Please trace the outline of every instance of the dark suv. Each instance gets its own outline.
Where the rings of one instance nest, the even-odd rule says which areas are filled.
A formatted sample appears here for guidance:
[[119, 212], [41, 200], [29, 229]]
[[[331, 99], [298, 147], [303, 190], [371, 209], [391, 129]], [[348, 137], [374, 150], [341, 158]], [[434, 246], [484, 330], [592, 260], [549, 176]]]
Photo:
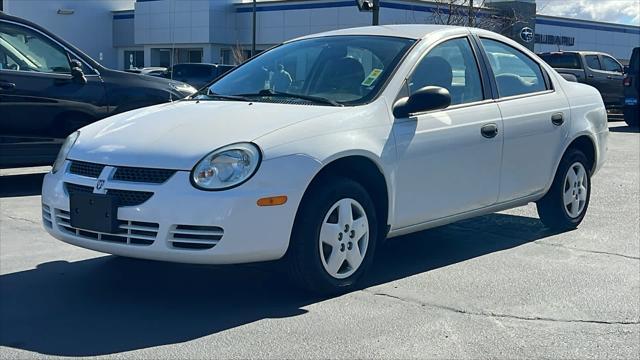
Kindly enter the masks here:
[[588, 84], [599, 90], [607, 109], [614, 109], [621, 110], [624, 104], [623, 83], [623, 66], [614, 58], [608, 54], [599, 52], [579, 51], [564, 51], [538, 54], [538, 55], [561, 74], [569, 74], [575, 76], [578, 82]]
[[639, 126], [639, 113], [640, 109], [638, 103], [640, 96], [640, 47], [633, 48], [632, 54], [627, 72], [623, 81], [624, 87], [625, 102], [624, 111], [624, 118], [626, 123], [630, 126]]
[[189, 84], [199, 89], [203, 87], [235, 67], [232, 65], [225, 65], [201, 63], [184, 63], [182, 64], [176, 64], [165, 73], [163, 77], [169, 78]]
[[175, 81], [107, 69], [73, 46], [34, 23], [0, 12], [0, 167], [47, 165], [53, 162], [63, 140], [75, 130], [99, 119], [125, 111], [182, 98], [195, 92], [194, 87]]

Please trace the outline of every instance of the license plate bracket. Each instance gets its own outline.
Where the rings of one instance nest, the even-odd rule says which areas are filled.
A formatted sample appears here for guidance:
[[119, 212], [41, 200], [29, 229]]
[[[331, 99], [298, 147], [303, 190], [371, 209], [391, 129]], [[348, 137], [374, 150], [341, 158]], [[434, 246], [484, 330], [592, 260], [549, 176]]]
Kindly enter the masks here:
[[103, 194], [83, 193], [70, 193], [70, 223], [72, 227], [85, 230], [103, 233], [117, 233], [118, 229], [117, 211], [118, 209], [117, 204], [114, 198], [108, 195]]

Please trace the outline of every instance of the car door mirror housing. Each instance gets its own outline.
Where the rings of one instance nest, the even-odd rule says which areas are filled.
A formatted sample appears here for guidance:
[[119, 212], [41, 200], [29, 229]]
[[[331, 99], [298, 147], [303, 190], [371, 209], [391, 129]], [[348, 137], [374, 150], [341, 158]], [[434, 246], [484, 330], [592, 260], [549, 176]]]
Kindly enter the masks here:
[[432, 86], [428, 86], [421, 88], [411, 95], [397, 100], [393, 108], [393, 113], [396, 118], [405, 118], [410, 116], [411, 114], [447, 108], [451, 103], [451, 96], [448, 90], [442, 87]]
[[83, 71], [81, 67], [75, 67], [75, 66], [71, 68], [71, 74], [74, 81], [84, 85], [85, 84], [87, 83], [87, 80]]

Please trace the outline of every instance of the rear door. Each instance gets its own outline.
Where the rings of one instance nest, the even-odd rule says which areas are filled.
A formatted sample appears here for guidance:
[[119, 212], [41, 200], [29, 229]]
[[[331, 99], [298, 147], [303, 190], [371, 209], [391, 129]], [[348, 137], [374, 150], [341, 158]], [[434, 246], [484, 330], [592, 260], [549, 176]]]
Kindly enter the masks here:
[[596, 54], [589, 54], [584, 56], [584, 63], [585, 69], [587, 76], [584, 82], [585, 83], [594, 87], [600, 92], [603, 99], [608, 96], [607, 91], [608, 93], [606, 74], [602, 70], [602, 65], [599, 56]]
[[[502, 150], [502, 163], [500, 175], [500, 189], [498, 202], [507, 202], [539, 193], [545, 188], [554, 173], [558, 154], [561, 153], [563, 144], [568, 132], [568, 125], [570, 114], [568, 101], [562, 92], [554, 90], [549, 78], [538, 62], [523, 52], [507, 44], [494, 39], [480, 37], [480, 42], [488, 58], [489, 65], [497, 90], [497, 104], [502, 115], [504, 144]], [[490, 59], [503, 59], [498, 62]]]
[[608, 99], [606, 102], [614, 106], [622, 106], [624, 95], [623, 78], [624, 78], [622, 65], [616, 60], [610, 56], [606, 55], [600, 55], [602, 67], [605, 74]]
[[[100, 78], [94, 70], [85, 65], [87, 83], [83, 84], [72, 77], [69, 54], [63, 46], [37, 30], [10, 21], [0, 21], [0, 114], [0, 129], [1, 143], [6, 153], [12, 151], [5, 148], [12, 144], [21, 144], [31, 148], [33, 156], [54, 156], [61, 140], [74, 130], [106, 115], [107, 111], [104, 88]], [[25, 155], [19, 151], [16, 155]]]

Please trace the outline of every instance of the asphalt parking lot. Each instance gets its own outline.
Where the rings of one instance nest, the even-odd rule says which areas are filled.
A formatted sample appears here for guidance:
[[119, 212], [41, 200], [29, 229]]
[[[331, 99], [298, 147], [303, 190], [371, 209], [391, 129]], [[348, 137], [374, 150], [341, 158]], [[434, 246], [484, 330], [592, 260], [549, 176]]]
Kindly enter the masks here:
[[145, 358], [555, 358], [636, 358], [640, 357], [640, 133], [619, 122], [612, 122], [608, 163], [594, 179], [590, 209], [579, 230], [557, 234], [548, 231], [539, 223], [534, 205], [393, 239], [382, 248], [365, 289], [336, 298], [320, 299], [294, 289], [275, 264], [221, 267], [185, 265], [118, 258], [64, 244], [47, 235], [41, 226], [40, 189], [44, 168], [2, 171], [0, 182], [0, 358], [30, 358], [42, 356], [103, 356]]

